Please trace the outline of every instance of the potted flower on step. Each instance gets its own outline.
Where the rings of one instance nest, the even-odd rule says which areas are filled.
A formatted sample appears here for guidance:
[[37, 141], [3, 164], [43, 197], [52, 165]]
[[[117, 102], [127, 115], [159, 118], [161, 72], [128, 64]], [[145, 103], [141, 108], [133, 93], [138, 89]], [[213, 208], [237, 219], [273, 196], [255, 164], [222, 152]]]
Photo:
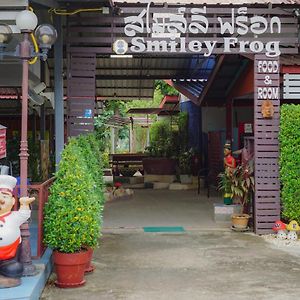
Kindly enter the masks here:
[[89, 257], [88, 248], [96, 246], [100, 234], [101, 218], [101, 199], [99, 199], [100, 188], [94, 173], [88, 165], [86, 159], [86, 153], [79, 145], [77, 139], [71, 139], [63, 152], [58, 172], [56, 174], [56, 179], [51, 188], [48, 202], [46, 204], [44, 214], [44, 241], [49, 247], [53, 249], [53, 257], [57, 279], [55, 283], [58, 287], [68, 288], [80, 286], [85, 283], [84, 274]]

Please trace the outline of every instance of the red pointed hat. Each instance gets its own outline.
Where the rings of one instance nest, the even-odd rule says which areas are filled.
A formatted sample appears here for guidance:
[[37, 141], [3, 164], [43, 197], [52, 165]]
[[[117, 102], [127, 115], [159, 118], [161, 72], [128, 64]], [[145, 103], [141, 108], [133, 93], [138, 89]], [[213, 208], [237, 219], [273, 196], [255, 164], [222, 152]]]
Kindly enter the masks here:
[[276, 221], [272, 229], [275, 231], [284, 230], [286, 229], [286, 224], [279, 220], [277, 221]]

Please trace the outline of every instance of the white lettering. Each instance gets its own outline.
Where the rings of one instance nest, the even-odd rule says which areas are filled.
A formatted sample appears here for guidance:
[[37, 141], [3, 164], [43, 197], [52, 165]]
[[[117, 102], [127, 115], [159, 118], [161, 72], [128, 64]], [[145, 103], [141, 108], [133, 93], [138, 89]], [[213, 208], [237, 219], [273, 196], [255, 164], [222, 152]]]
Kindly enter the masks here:
[[254, 41], [250, 43], [249, 47], [252, 52], [259, 53], [263, 51], [264, 47], [263, 43], [260, 41]]
[[279, 41], [272, 41], [267, 43], [266, 44], [266, 56], [271, 57], [276, 57], [280, 55], [281, 53], [280, 48]]
[[207, 57], [211, 55], [212, 55], [214, 49], [217, 43], [217, 41], [204, 41], [205, 45], [207, 49], [207, 52], [204, 53], [204, 56]]
[[250, 42], [249, 41], [245, 41], [241, 40], [239, 44], [240, 44], [240, 48], [239, 52], [242, 53], [246, 52], [246, 46], [249, 46]]
[[278, 73], [279, 69], [279, 66], [278, 61], [273, 61], [261, 60], [263, 61], [258, 61], [258, 73]]
[[236, 38], [224, 38], [224, 52], [226, 52], [231, 53], [231, 49], [230, 49], [231, 47], [229, 46], [231, 46], [235, 47], [237, 42], [238, 42], [238, 39]]
[[170, 52], [176, 52], [176, 46], [179, 44], [175, 41], [170, 41], [169, 46], [170, 44]]
[[147, 41], [147, 52], [168, 52], [168, 45], [166, 41], [162, 40], [163, 41], [159, 41], [155, 40], [157, 41]]
[[186, 51], [185, 38], [180, 38], [180, 52], [181, 52], [185, 53]]
[[202, 43], [199, 41], [196, 40], [189, 42], [188, 47], [191, 52], [201, 52], [202, 48]]
[[132, 46], [130, 48], [131, 52], [137, 53], [144, 52], [146, 49], [144, 38], [142, 38], [136, 37], [131, 40]]
[[269, 99], [270, 100], [275, 99], [279, 99], [279, 88], [277, 87], [260, 87], [257, 89], [258, 99], [263, 100]]

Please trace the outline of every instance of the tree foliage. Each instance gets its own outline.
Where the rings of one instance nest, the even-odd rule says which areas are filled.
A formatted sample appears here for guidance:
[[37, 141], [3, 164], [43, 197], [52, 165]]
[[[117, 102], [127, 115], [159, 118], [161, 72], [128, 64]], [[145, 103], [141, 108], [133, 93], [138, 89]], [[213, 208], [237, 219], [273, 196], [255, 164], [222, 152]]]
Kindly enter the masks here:
[[45, 207], [44, 232], [44, 242], [51, 248], [64, 253], [73, 253], [79, 251], [85, 247], [96, 247], [100, 235], [102, 211], [104, 203], [102, 175], [100, 145], [93, 134], [87, 136], [70, 139], [63, 152], [61, 161], [59, 165], [59, 169], [55, 175], [56, 179], [50, 189], [50, 195]]
[[281, 196], [283, 207], [283, 216], [291, 220], [295, 219], [300, 223], [300, 105], [286, 105], [281, 106], [280, 133], [279, 137], [280, 143], [280, 179], [282, 187]]

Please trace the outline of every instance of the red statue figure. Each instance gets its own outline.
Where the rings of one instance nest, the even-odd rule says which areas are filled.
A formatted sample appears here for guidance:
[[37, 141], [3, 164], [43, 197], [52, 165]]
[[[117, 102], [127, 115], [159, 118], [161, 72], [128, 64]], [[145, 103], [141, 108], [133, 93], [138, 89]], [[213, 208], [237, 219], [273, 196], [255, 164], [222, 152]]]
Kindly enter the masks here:
[[[21, 240], [20, 226], [30, 217], [31, 212], [29, 204], [35, 200], [35, 198], [24, 197], [20, 198], [20, 209], [17, 211], [11, 211], [15, 203], [15, 199], [12, 194], [13, 190], [16, 185], [17, 181], [14, 177], [7, 175], [0, 175], [0, 288], [15, 286], [20, 284], [19, 278], [22, 276], [23, 266], [18, 260], [18, 250]], [[16, 281], [12, 279], [16, 277]]]
[[229, 168], [229, 171], [235, 168], [236, 168], [236, 162], [235, 158], [231, 155], [231, 145], [228, 143], [227, 142], [224, 146], [224, 163], [225, 169]]

